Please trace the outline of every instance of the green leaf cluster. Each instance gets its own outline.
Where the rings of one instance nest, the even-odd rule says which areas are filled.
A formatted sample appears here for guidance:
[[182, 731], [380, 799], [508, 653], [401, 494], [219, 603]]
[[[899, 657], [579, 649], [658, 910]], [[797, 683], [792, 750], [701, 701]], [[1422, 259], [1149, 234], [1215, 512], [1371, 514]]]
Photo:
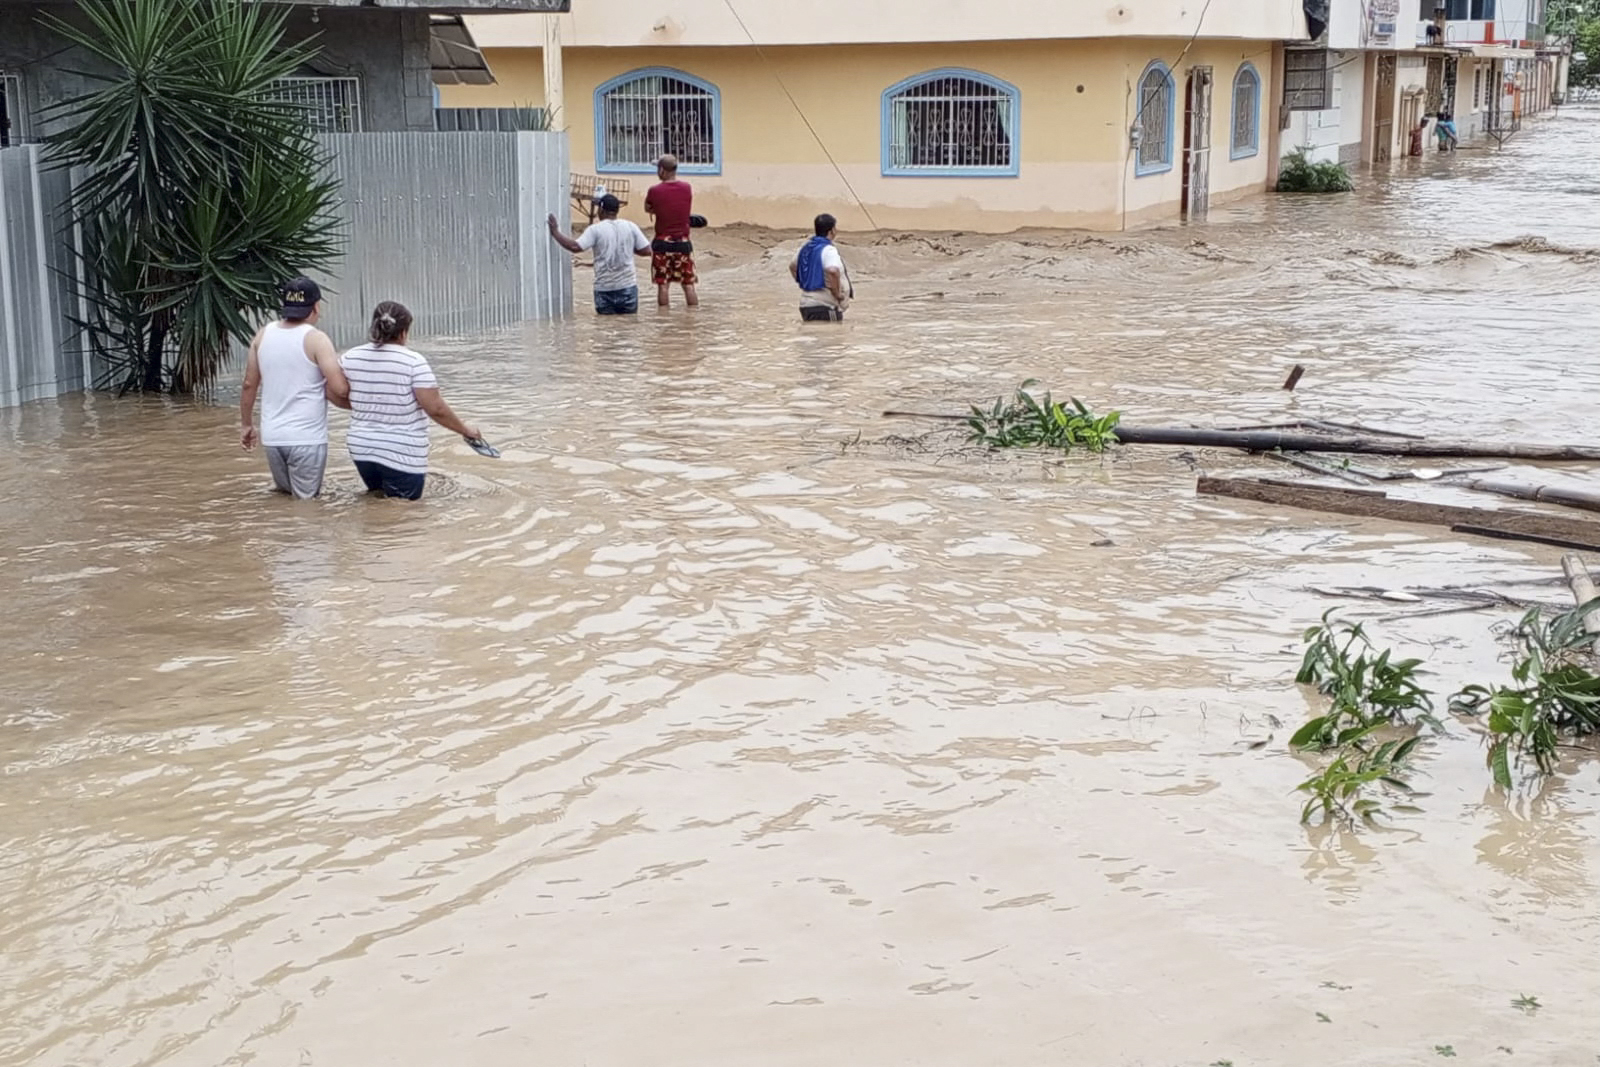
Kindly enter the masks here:
[[75, 168], [70, 218], [81, 234], [82, 295], [90, 310], [77, 324], [110, 369], [109, 382], [123, 387], [186, 392], [208, 386], [226, 364], [232, 341], [248, 341], [255, 321], [278, 306], [278, 287], [288, 277], [328, 265], [341, 247], [331, 212], [337, 189], [299, 108], [274, 99], [274, 81], [301, 69], [315, 49], [283, 40], [288, 7], [223, 0], [83, 0], [80, 20], [44, 13], [41, 21], [94, 57], [100, 71], [83, 73], [95, 87], [51, 109], [47, 139], [55, 165]]
[[1548, 618], [1537, 608], [1529, 610], [1510, 633], [1518, 652], [1512, 668], [1513, 685], [1492, 688], [1469, 684], [1451, 699], [1451, 710], [1462, 714], [1487, 714], [1486, 724], [1490, 740], [1488, 760], [1495, 782], [1508, 789], [1513, 783], [1513, 763], [1531, 759], [1541, 774], [1553, 773], [1561, 737], [1600, 734], [1600, 679], [1591, 668], [1594, 637], [1584, 626], [1584, 614], [1600, 608], [1600, 599]]
[[1275, 189], [1279, 192], [1297, 192], [1324, 193], [1352, 191], [1354, 184], [1347, 168], [1339, 162], [1312, 162], [1304, 149], [1298, 149], [1283, 161]]
[[[1387, 729], [1426, 722], [1443, 729], [1432, 714], [1432, 698], [1417, 682], [1420, 659], [1396, 659], [1390, 650], [1376, 651], [1362, 626], [1335, 619], [1331, 610], [1303, 635], [1307, 648], [1295, 681], [1314, 686], [1331, 701], [1328, 713], [1311, 718], [1289, 740], [1292, 747], [1336, 753], [1330, 763], [1296, 787], [1309, 796], [1301, 811], [1301, 822], [1369, 820], [1384, 811], [1383, 802], [1365, 793], [1371, 786], [1410, 796], [1414, 791], [1404, 775], [1420, 737], [1386, 738], [1379, 735]], [[1409, 805], [1397, 804], [1393, 810], [1417, 810]]]
[[970, 441], [993, 448], [1047, 447], [1071, 451], [1079, 449], [1101, 454], [1116, 442], [1115, 427], [1120, 418], [1119, 411], [1096, 417], [1078, 398], [1069, 398], [1071, 407], [1055, 402], [1048, 391], [1038, 398], [1030, 391], [1039, 384], [1035, 379], [1022, 382], [1011, 400], [1000, 396], [989, 409], [974, 405], [967, 421], [971, 430]]

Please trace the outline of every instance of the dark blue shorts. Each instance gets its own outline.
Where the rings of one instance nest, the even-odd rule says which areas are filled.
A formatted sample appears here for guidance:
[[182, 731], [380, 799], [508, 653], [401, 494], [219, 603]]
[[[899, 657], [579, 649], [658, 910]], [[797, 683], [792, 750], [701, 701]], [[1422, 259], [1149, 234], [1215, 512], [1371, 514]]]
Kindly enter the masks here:
[[638, 287], [634, 286], [626, 289], [594, 292], [594, 301], [597, 314], [606, 315], [637, 314], [638, 310]]
[[418, 500], [423, 496], [426, 475], [400, 471], [375, 462], [355, 460], [355, 467], [369, 491], [380, 492], [386, 497], [410, 500]]

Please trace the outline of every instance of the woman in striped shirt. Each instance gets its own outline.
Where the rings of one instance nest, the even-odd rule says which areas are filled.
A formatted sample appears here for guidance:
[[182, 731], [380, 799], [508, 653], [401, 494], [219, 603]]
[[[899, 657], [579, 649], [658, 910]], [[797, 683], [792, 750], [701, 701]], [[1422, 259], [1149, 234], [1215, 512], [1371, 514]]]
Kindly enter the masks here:
[[368, 490], [389, 497], [416, 500], [422, 496], [427, 471], [429, 419], [471, 440], [479, 436], [477, 430], [461, 421], [444, 400], [426, 358], [405, 346], [414, 318], [409, 310], [395, 301], [380, 302], [372, 314], [369, 342], [346, 352], [339, 361], [350, 384], [351, 421], [348, 434], [348, 451]]

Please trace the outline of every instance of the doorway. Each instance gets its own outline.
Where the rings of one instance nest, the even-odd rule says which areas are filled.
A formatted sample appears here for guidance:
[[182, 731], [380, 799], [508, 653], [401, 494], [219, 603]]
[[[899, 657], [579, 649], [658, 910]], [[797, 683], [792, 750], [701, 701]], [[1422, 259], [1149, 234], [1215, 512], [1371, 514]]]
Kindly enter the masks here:
[[20, 77], [0, 69], [0, 148], [9, 147], [23, 143], [26, 132], [22, 120], [24, 112], [22, 100]]
[[1377, 56], [1375, 69], [1374, 118], [1372, 128], [1372, 160], [1374, 164], [1391, 162], [1393, 154], [1397, 57], [1393, 55]]
[[1211, 148], [1212, 68], [1208, 66], [1195, 66], [1188, 71], [1184, 131], [1184, 151], [1182, 215], [1185, 219], [1198, 220], [1205, 218], [1209, 204], [1209, 170]]

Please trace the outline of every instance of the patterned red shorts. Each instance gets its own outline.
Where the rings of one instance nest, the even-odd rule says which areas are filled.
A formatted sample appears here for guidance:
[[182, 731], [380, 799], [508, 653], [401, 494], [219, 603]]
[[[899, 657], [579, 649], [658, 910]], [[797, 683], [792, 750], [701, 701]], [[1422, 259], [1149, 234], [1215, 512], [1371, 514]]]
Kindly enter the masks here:
[[656, 252], [652, 254], [652, 265], [653, 285], [673, 284], [696, 285], [697, 281], [692, 253]]

